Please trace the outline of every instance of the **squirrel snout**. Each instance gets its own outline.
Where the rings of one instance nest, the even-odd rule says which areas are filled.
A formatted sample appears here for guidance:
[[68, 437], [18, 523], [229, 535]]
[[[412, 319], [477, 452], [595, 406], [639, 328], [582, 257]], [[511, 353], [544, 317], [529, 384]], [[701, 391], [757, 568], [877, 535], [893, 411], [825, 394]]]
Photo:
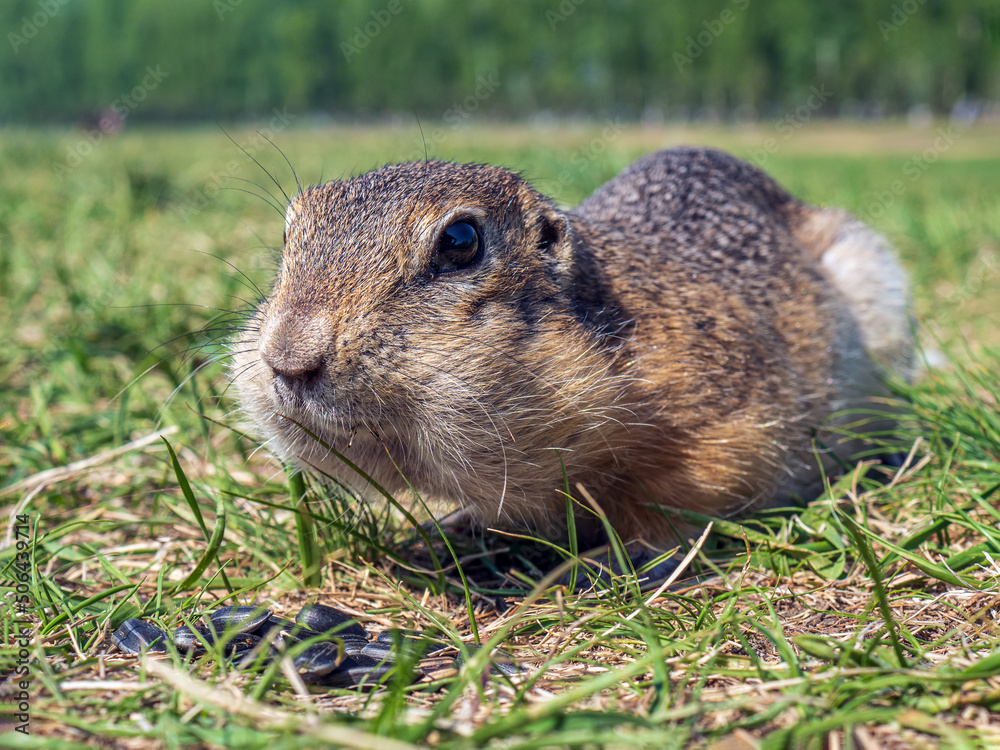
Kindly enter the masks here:
[[300, 381], [309, 381], [317, 379], [321, 374], [326, 355], [325, 337], [320, 334], [321, 325], [315, 320], [304, 321], [300, 318], [287, 315], [278, 315], [269, 319], [261, 329], [258, 349], [261, 360], [270, 367], [275, 375], [287, 380]]

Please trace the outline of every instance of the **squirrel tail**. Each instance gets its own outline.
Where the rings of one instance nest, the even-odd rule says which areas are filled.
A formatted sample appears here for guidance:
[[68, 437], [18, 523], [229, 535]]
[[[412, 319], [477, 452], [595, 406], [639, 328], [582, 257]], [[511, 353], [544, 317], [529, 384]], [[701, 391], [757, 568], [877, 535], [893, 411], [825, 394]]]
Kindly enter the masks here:
[[792, 225], [796, 235], [846, 301], [857, 323], [865, 348], [872, 357], [898, 376], [910, 382], [915, 374], [915, 350], [907, 277], [899, 264], [887, 239], [867, 225], [844, 210], [809, 208]]

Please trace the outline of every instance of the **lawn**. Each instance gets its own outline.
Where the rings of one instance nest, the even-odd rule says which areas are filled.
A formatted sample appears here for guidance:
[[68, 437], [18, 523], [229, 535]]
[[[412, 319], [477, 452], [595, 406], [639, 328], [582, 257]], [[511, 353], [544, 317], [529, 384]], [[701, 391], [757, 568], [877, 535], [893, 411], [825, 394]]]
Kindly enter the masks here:
[[[1000, 747], [1000, 627], [1000, 513], [996, 507], [1000, 477], [1000, 126], [805, 124], [801, 129], [625, 126], [619, 123], [476, 127], [446, 124], [351, 127], [277, 120], [253, 127], [130, 130], [112, 139], [59, 130], [0, 132], [0, 502], [6, 511], [0, 554], [4, 585], [22, 578], [28, 590], [2, 589], [0, 671], [5, 678], [23, 663], [28, 674], [0, 682], [0, 698], [12, 701], [27, 681], [30, 736], [0, 725], [3, 747], [479, 747]], [[427, 544], [397, 507], [362, 507], [306, 478], [306, 496], [243, 430], [225, 374], [225, 343], [244, 308], [267, 288], [281, 244], [283, 192], [313, 183], [423, 156], [495, 163], [520, 170], [541, 190], [569, 207], [642, 153], [681, 143], [707, 143], [757, 161], [795, 194], [813, 203], [846, 207], [889, 236], [909, 271], [927, 368], [914, 388], [899, 388], [908, 405], [900, 439], [909, 454], [903, 468], [879, 479], [853, 466], [814, 504], [738, 526], [721, 520], [690, 563], [689, 579], [651, 597], [626, 579], [579, 594], [552, 583], [537, 545], [509, 539]], [[265, 603], [279, 613], [295, 612], [314, 591], [303, 586], [303, 565], [318, 554], [325, 564], [309, 576], [322, 600], [357, 615], [371, 632], [391, 626], [424, 628], [457, 649], [476, 640], [502, 645], [525, 669], [514, 678], [489, 673], [484, 651], [438, 679], [370, 691], [304, 692], [275, 670], [245, 675], [212, 658], [146, 660], [109, 653], [111, 630], [128, 617], [141, 616], [167, 628], [224, 603]], [[32, 628], [26, 657], [17, 636], [24, 621]]]

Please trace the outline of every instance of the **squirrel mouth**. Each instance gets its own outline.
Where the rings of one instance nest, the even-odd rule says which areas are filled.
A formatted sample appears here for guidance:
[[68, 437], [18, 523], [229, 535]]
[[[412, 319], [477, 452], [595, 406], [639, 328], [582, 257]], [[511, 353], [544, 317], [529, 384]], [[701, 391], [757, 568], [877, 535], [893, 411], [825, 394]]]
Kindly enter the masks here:
[[282, 430], [287, 434], [299, 433], [300, 439], [317, 441], [331, 447], [341, 448], [350, 444], [358, 430], [344, 420], [344, 416], [333, 404], [334, 398], [332, 389], [326, 387], [318, 380], [306, 382], [275, 375], [270, 384], [269, 395], [273, 408], [272, 412], [283, 424]]
[[310, 442], [330, 448], [341, 449], [349, 447], [357, 430], [343, 424], [327, 409], [320, 410], [313, 408], [314, 404], [307, 403], [296, 409], [278, 408], [273, 411], [280, 425], [280, 433], [298, 442]]
[[[289, 384], [276, 377], [270, 387], [270, 397], [275, 413], [286, 421], [312, 432], [320, 425], [327, 425], [336, 420], [328, 403], [328, 399], [321, 389], [313, 385]], [[329, 430], [323, 429], [324, 434]]]
[[324, 403], [328, 395], [319, 378], [312, 378], [292, 377], [281, 374], [276, 374], [271, 378], [270, 387], [272, 399], [278, 407], [297, 411], [313, 409]]
[[287, 445], [295, 445], [294, 452], [309, 463], [317, 457], [328, 457], [332, 454], [348, 454], [356, 458], [359, 450], [363, 455], [370, 452], [372, 448], [382, 444], [377, 434], [366, 428], [341, 424], [328, 419], [316, 420], [302, 415], [295, 417], [281, 413], [283, 439]]

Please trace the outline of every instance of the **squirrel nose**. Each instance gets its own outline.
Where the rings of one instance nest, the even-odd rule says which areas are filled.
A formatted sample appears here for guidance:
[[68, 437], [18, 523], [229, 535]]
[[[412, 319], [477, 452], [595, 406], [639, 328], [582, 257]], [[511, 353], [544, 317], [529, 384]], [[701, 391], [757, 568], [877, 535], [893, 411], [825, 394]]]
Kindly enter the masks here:
[[268, 321], [261, 329], [259, 345], [259, 353], [262, 361], [270, 367], [275, 375], [289, 380], [304, 381], [314, 380], [321, 375], [325, 352], [322, 341], [317, 333], [315, 324], [303, 323], [298, 319], [287, 316], [276, 316]]

